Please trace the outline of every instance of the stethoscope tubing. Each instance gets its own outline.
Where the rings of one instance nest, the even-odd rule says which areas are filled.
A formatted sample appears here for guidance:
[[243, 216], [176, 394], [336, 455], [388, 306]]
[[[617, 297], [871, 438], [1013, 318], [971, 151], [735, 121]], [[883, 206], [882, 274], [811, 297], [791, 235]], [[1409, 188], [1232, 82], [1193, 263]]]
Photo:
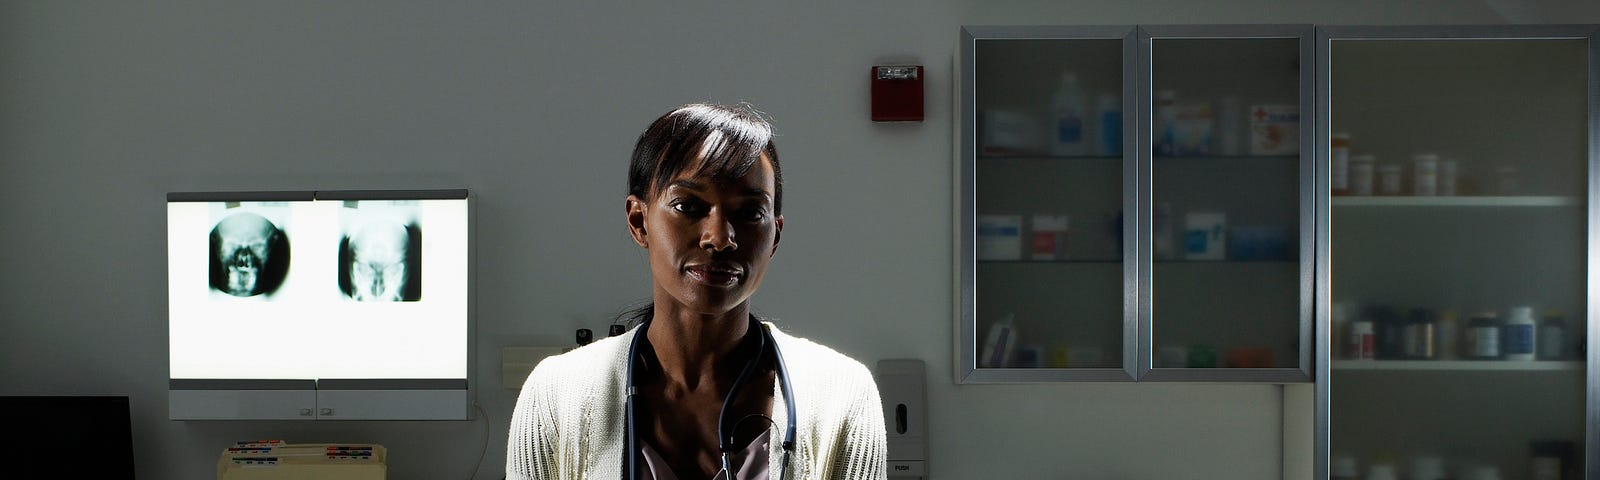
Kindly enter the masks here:
[[[787, 367], [780, 348], [767, 327], [751, 317], [751, 324], [763, 332], [760, 338], [762, 345], [754, 359], [746, 365], [727, 396], [719, 413], [717, 433], [724, 470], [728, 469], [727, 453], [731, 448], [731, 436], [723, 436], [723, 420], [734, 395], [740, 388], [769, 344], [776, 360], [780, 386], [784, 395], [787, 417], [783, 445], [784, 454], [777, 478], [781, 479], [788, 470], [790, 457], [796, 446], [797, 415], [795, 401]], [[628, 349], [626, 372], [625, 422], [627, 447], [623, 453], [625, 457], [626, 478], [636, 480], [638, 473], [638, 446], [636, 418], [636, 407], [637, 385], [633, 366], [637, 361], [637, 350], [640, 338], [646, 334], [650, 321], [646, 320], [636, 329]]]

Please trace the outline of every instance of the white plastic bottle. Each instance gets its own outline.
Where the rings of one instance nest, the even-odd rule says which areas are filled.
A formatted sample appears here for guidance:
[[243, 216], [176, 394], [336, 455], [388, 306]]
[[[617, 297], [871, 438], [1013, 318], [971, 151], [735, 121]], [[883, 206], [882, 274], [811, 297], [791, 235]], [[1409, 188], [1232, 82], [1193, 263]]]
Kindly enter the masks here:
[[1355, 458], [1347, 455], [1334, 455], [1330, 462], [1330, 480], [1360, 480], [1358, 469], [1358, 464]]
[[1350, 157], [1350, 146], [1351, 138], [1348, 133], [1338, 132], [1332, 134], [1330, 144], [1330, 189], [1333, 195], [1350, 195], [1350, 167], [1349, 163]]
[[1097, 96], [1095, 117], [1094, 142], [1095, 150], [1094, 154], [1098, 156], [1121, 156], [1123, 150], [1122, 111], [1121, 98], [1115, 94], [1105, 93]]
[[1165, 202], [1159, 202], [1153, 214], [1152, 242], [1153, 246], [1153, 258], [1157, 260], [1169, 260], [1178, 258], [1175, 235], [1174, 222], [1171, 203]]
[[1221, 96], [1217, 103], [1217, 134], [1218, 147], [1216, 151], [1218, 155], [1227, 156], [1237, 156], [1243, 154], [1244, 146], [1244, 132], [1245, 128], [1240, 98], [1232, 95]]
[[1514, 361], [1530, 361], [1535, 359], [1536, 327], [1532, 307], [1522, 306], [1511, 308], [1509, 317], [1503, 327], [1503, 349], [1504, 359]]
[[1369, 468], [1366, 480], [1399, 480], [1394, 466], [1390, 464], [1372, 464]]
[[1050, 153], [1057, 156], [1083, 156], [1088, 154], [1089, 139], [1086, 120], [1087, 108], [1087, 99], [1073, 72], [1064, 72], [1061, 77], [1060, 85], [1052, 97], [1050, 115], [1051, 122]]
[[1173, 155], [1175, 148], [1173, 136], [1173, 129], [1177, 121], [1176, 94], [1175, 90], [1158, 90], [1154, 93], [1155, 101], [1153, 106], [1154, 116], [1151, 135], [1154, 150], [1156, 155]]

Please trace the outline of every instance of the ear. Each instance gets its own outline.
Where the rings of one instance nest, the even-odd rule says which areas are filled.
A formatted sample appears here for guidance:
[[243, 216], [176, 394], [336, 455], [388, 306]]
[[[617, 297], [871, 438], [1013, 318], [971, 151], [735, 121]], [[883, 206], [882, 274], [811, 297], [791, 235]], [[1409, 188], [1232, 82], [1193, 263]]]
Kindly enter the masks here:
[[784, 223], [784, 217], [780, 214], [775, 219], [775, 224], [776, 228], [774, 234], [774, 238], [772, 251], [769, 253], [769, 257], [775, 255], [778, 246], [781, 240], [781, 234]]
[[635, 243], [641, 247], [648, 249], [648, 244], [645, 227], [645, 218], [646, 202], [633, 195], [629, 195], [626, 199], [625, 203], [626, 217], [630, 234]]

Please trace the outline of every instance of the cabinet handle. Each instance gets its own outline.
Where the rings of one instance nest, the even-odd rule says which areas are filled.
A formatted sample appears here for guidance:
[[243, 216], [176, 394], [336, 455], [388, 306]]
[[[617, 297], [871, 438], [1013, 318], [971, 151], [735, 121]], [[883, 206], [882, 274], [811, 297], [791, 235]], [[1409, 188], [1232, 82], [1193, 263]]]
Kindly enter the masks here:
[[299, 411], [300, 416], [313, 416], [313, 409], [309, 408], [301, 408]]
[[320, 411], [320, 415], [326, 416], [330, 416], [334, 414], [334, 409], [330, 408], [322, 408]]

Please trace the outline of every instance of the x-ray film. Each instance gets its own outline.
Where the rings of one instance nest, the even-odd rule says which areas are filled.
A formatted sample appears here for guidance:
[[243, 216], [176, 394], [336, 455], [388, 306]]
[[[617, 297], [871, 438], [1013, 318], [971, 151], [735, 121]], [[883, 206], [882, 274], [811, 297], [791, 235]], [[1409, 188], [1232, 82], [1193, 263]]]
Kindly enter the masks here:
[[340, 211], [342, 234], [339, 244], [338, 284], [341, 293], [351, 300], [373, 302], [419, 301], [422, 290], [421, 253], [422, 237], [416, 201], [346, 201]]

